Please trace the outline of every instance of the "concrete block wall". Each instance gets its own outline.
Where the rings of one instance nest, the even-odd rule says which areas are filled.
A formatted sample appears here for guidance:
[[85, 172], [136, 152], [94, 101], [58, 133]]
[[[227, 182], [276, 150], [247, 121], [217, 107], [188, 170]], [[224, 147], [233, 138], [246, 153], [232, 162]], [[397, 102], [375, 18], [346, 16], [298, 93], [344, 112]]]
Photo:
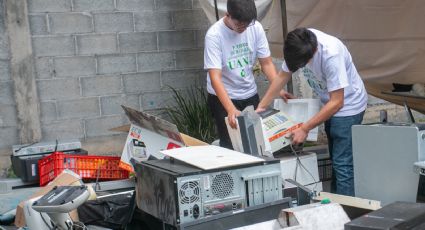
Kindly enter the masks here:
[[[13, 85], [10, 72], [10, 54], [9, 43], [6, 25], [5, 24], [5, 4], [4, 0], [0, 0], [0, 149], [3, 147], [7, 147], [14, 144], [18, 143], [18, 137], [16, 105], [14, 96]], [[0, 157], [0, 169], [3, 161]]]
[[[107, 129], [129, 123], [119, 105], [123, 104], [141, 110], [149, 110], [156, 113], [170, 103], [171, 94], [168, 85], [181, 89], [185, 88], [196, 82], [204, 86], [206, 74], [203, 70], [203, 37], [210, 24], [196, 0], [32, 0], [28, 0], [29, 17], [37, 78], [37, 86], [41, 107], [42, 133], [44, 141], [59, 138], [79, 138], [83, 139], [102, 136], [110, 136], [116, 134]], [[0, 89], [0, 93], [9, 91]]]

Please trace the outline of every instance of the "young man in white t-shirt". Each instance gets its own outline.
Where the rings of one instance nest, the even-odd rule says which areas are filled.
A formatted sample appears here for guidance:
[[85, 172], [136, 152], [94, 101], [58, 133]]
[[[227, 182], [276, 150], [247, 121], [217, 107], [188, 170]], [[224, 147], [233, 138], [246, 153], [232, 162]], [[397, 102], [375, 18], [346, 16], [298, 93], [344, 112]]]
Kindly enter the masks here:
[[257, 14], [255, 4], [253, 0], [227, 0], [227, 12], [224, 17], [210, 27], [205, 37], [204, 63], [204, 67], [208, 72], [207, 79], [208, 103], [215, 121], [220, 139], [220, 146], [232, 149], [232, 145], [229, 137], [224, 119], [228, 116], [230, 127], [236, 128], [236, 118], [245, 107], [252, 105], [256, 108], [259, 102], [259, 98], [253, 72], [257, 57], [262, 70], [270, 82], [277, 76], [277, 72], [270, 56], [270, 51], [264, 30], [261, 24], [256, 20]]
[[[310, 130], [325, 122], [325, 129], [328, 139], [329, 150], [333, 161], [333, 175], [335, 176], [333, 189], [339, 194], [354, 196], [354, 181], [352, 151], [352, 139], [351, 126], [362, 122], [364, 112], [367, 106], [367, 93], [346, 46], [337, 38], [314, 29], [298, 28], [288, 34], [284, 46], [284, 53], [285, 61], [277, 78], [272, 84], [258, 107], [257, 111], [261, 111], [266, 107], [288, 81], [293, 73], [299, 69], [307, 79], [308, 84], [318, 95], [324, 105], [320, 111], [298, 129], [294, 130], [292, 134], [292, 144], [298, 144], [304, 142]], [[280, 94], [285, 100], [294, 96], [282, 90]]]

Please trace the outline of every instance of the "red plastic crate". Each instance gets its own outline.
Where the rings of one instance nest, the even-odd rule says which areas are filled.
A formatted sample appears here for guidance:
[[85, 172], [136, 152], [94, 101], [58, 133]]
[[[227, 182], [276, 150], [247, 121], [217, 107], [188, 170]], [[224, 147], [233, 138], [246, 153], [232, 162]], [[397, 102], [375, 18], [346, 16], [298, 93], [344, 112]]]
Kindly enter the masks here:
[[44, 186], [51, 181], [65, 169], [68, 169], [73, 171], [79, 175], [84, 179], [91, 179], [110, 180], [125, 179], [129, 177], [129, 171], [119, 168], [120, 157], [108, 156], [97, 156], [71, 155], [60, 152], [56, 152], [43, 158], [38, 161], [38, 165], [40, 180], [40, 186]]

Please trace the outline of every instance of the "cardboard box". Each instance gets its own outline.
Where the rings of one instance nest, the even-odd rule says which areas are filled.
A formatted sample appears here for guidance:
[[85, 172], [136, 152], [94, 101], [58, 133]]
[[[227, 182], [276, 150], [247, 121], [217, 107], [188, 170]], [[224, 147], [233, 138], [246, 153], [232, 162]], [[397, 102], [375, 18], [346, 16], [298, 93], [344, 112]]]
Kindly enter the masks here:
[[181, 134], [178, 130], [176, 125], [160, 118], [125, 106], [122, 106], [131, 123], [125, 145], [121, 157], [120, 167], [130, 171], [135, 172], [132, 164], [132, 160], [141, 161], [147, 160], [151, 156], [160, 159], [166, 157], [159, 151], [186, 146], [205, 145], [208, 144], [187, 135]]
[[[74, 173], [67, 170], [65, 170], [65, 171], [55, 178], [54, 180], [44, 187], [39, 187], [41, 188], [28, 199], [28, 200], [45, 194], [50, 191], [53, 187], [58, 186], [66, 186], [73, 185], [78, 186], [83, 184], [83, 183], [77, 174]], [[23, 208], [26, 200], [25, 200], [21, 202], [20, 202], [18, 206], [17, 205], [15, 220], [15, 226], [19, 227], [23, 227], [26, 225]], [[78, 221], [78, 215], [76, 210], [73, 211], [69, 213], [73, 221]]]

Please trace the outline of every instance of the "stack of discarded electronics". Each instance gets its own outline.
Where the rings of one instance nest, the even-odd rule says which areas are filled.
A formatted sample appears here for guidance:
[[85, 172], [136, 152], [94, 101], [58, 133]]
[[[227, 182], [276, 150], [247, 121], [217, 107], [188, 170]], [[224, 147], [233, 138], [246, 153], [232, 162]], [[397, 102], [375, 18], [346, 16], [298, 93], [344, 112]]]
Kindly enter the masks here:
[[22, 145], [16, 145], [12, 146], [12, 151], [11, 160], [14, 173], [24, 182], [31, 183], [35, 183], [39, 182], [38, 161], [44, 157], [48, 156], [54, 152], [61, 152], [66, 154], [81, 155], [87, 155], [87, 151], [83, 149], [80, 141], [76, 140], [58, 140], [56, 141], [44, 142]]
[[[184, 145], [177, 128], [173, 125], [144, 113], [123, 107], [132, 123], [123, 156], [124, 162], [132, 167], [136, 173], [136, 194], [137, 212], [142, 213], [140, 219], [153, 229], [161, 228], [168, 229], [207, 229], [228, 229], [268, 220], [275, 218], [283, 208], [291, 206], [291, 198], [283, 198], [282, 191], [282, 182], [280, 161], [270, 158], [263, 158], [249, 155], [219, 147], [210, 145], [175, 148], [168, 148], [171, 145]], [[130, 146], [136, 142], [134, 140], [145, 142], [146, 154], [142, 160], [129, 149], [138, 150]], [[158, 149], [157, 146], [163, 146], [170, 150], [164, 150]]]
[[[206, 146], [190, 147], [164, 151], [163, 153], [172, 157], [171, 159], [156, 160], [137, 163], [135, 167], [137, 174], [136, 201], [140, 209], [165, 223], [178, 229], [200, 229], [207, 224], [210, 226], [223, 225], [220, 229], [225, 229], [243, 226], [254, 223], [259, 220], [265, 221], [276, 217], [282, 208], [289, 207], [291, 199], [283, 199], [282, 192], [282, 180], [279, 160], [258, 158], [223, 148], [210, 145]], [[253, 215], [257, 217], [253, 219], [247, 217]], [[223, 219], [232, 220], [223, 222]]]

